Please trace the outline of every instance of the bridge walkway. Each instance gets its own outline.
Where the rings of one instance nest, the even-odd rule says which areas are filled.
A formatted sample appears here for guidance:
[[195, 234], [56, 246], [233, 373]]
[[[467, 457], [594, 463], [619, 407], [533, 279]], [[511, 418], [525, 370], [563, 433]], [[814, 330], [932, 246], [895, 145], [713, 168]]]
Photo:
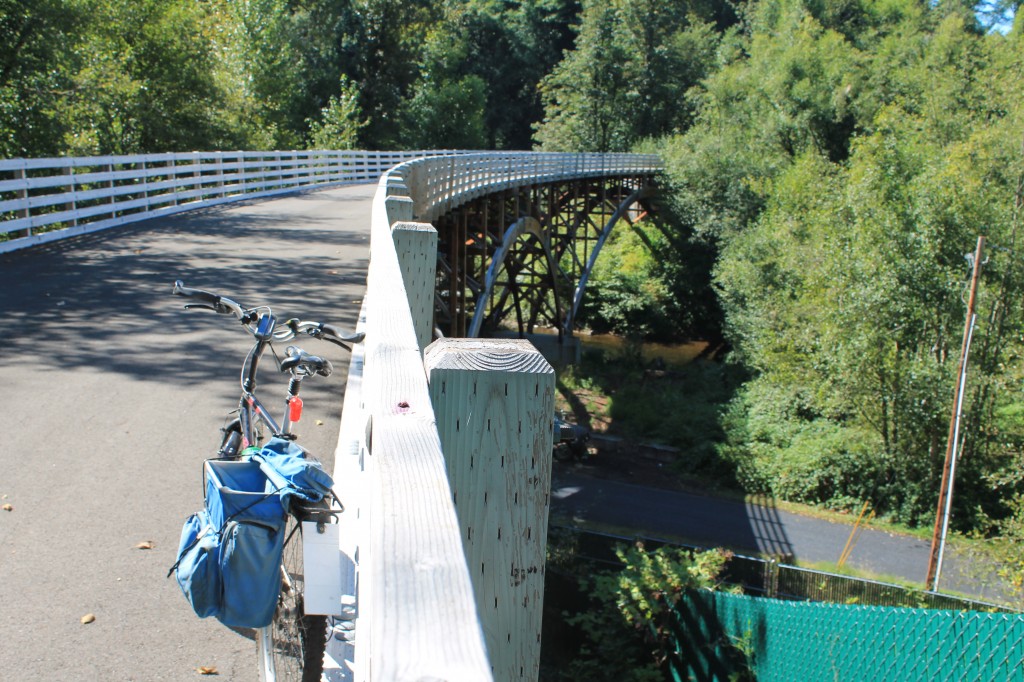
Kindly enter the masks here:
[[[249, 632], [232, 632], [213, 620], [197, 620], [166, 571], [174, 560], [181, 521], [202, 504], [201, 464], [216, 448], [217, 431], [237, 398], [239, 373], [248, 338], [226, 318], [202, 311], [182, 311], [182, 300], [169, 296], [173, 280], [224, 293], [247, 305], [270, 303], [278, 314], [325, 320], [353, 328], [365, 289], [373, 185], [359, 185], [184, 213], [0, 256], [0, 412], [8, 422], [0, 451], [0, 501], [13, 509], [0, 514], [0, 581], [3, 606], [0, 622], [0, 668], [8, 679], [195, 680], [201, 666], [215, 667], [222, 679], [256, 679], [255, 649]], [[329, 461], [337, 439], [347, 357], [340, 348], [311, 342], [336, 365], [334, 377], [308, 382], [300, 442]], [[283, 382], [265, 382], [275, 411]], [[96, 620], [86, 625], [79, 620], [91, 612]], [[264, 379], [277, 373], [265, 364]], [[150, 540], [154, 549], [135, 548]]]

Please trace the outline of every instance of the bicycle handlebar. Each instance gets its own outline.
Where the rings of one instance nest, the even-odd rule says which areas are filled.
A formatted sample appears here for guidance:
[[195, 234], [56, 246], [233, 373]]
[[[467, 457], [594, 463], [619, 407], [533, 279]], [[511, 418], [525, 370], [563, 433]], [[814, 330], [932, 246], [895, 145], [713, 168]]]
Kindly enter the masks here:
[[[336, 326], [319, 322], [301, 321], [296, 317], [283, 322], [284, 329], [277, 330], [272, 335], [274, 340], [281, 341], [291, 340], [296, 336], [304, 333], [317, 339], [327, 341], [351, 350], [348, 344], [357, 343], [363, 340], [365, 334], [361, 332], [346, 333]], [[171, 294], [195, 298], [201, 303], [188, 305], [184, 308], [206, 308], [222, 314], [232, 314], [245, 325], [258, 321], [259, 315], [255, 309], [246, 309], [231, 299], [205, 290], [186, 287], [181, 280], [176, 280]]]

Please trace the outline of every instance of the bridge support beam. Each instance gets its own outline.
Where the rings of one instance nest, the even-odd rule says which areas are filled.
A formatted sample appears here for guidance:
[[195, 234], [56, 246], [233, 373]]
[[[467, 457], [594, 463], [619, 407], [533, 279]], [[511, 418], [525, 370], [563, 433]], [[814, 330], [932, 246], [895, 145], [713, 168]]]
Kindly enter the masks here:
[[550, 498], [555, 378], [553, 369], [531, 343], [519, 340], [463, 339], [444, 338], [433, 343], [424, 352], [430, 392], [478, 610], [495, 681], [537, 681], [539, 674], [547, 527]]
[[631, 224], [652, 213], [655, 186], [649, 176], [624, 176], [561, 181], [516, 187], [481, 196], [439, 215], [434, 221], [439, 235], [436, 324], [449, 336], [487, 336], [501, 325], [514, 323], [521, 337], [542, 328], [556, 329], [559, 335], [572, 335], [576, 314], [597, 256], [615, 224], [622, 219]]

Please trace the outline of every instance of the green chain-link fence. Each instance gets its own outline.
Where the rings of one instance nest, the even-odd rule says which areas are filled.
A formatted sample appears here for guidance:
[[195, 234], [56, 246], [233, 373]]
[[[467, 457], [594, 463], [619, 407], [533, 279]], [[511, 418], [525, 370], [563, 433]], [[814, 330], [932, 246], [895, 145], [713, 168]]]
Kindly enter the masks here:
[[670, 612], [667, 635], [674, 650], [669, 660], [674, 680], [755, 680], [759, 682], [872, 681], [983, 682], [1024, 681], [1024, 614], [897, 608], [785, 601], [716, 592], [688, 592]]

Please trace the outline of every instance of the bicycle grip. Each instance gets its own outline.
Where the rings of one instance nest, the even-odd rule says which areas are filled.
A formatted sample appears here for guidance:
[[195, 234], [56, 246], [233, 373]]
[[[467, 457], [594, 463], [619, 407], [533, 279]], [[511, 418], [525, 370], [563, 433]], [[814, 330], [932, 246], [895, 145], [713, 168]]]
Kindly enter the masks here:
[[329, 336], [338, 341], [352, 343], [360, 343], [366, 335], [362, 332], [353, 332], [349, 333], [343, 331], [337, 327], [329, 324], [323, 324], [322, 329], [325, 335]]
[[181, 280], [176, 280], [172, 291], [172, 295], [178, 295], [197, 298], [208, 304], [215, 306], [220, 303], [221, 297], [208, 291], [186, 287]]
[[186, 308], [193, 307], [206, 307], [222, 314], [232, 314], [239, 319], [245, 321], [246, 314], [242, 307], [234, 301], [226, 297], [207, 291], [184, 286], [181, 280], [176, 280], [171, 294], [196, 298], [203, 303], [198, 306], [186, 306]]

